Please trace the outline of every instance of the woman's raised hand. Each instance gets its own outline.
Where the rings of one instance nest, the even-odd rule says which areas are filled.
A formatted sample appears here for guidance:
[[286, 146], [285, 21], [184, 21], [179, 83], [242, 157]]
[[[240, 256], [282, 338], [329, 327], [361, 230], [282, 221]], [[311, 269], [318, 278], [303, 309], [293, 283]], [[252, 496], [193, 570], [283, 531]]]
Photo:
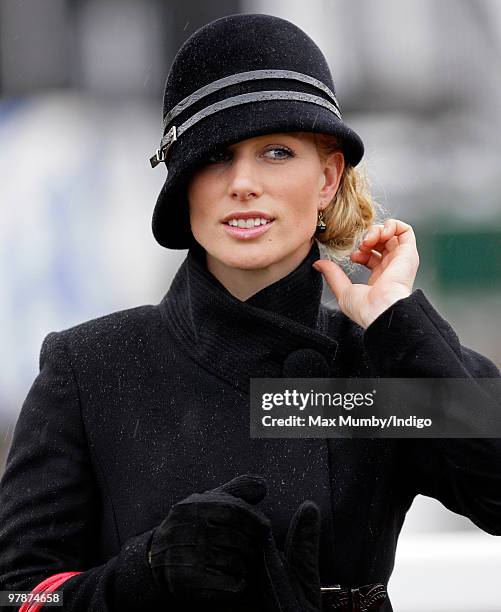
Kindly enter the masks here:
[[318, 260], [312, 265], [322, 273], [335, 296], [342, 312], [364, 328], [368, 327], [374, 320], [395, 302], [410, 295], [419, 265], [419, 258], [414, 231], [410, 225], [397, 219], [387, 219], [383, 225], [375, 224], [368, 230], [359, 248], [350, 255], [352, 262], [364, 265], [372, 271], [367, 285], [353, 283], [338, 264], [329, 260]]

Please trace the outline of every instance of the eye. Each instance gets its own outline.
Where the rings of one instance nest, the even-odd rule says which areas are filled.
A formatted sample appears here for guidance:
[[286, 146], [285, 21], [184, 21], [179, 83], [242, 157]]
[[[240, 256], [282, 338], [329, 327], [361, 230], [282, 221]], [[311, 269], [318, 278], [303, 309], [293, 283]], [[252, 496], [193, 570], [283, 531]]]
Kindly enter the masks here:
[[[205, 164], [212, 165], [225, 162], [231, 160], [233, 153], [227, 148], [219, 148], [211, 152], [205, 159]], [[296, 157], [293, 151], [287, 147], [280, 145], [282, 146], [270, 146], [263, 154], [274, 160], [284, 160], [291, 157]]]
[[265, 153], [276, 153], [272, 157], [272, 159], [280, 160], [295, 156], [293, 152], [287, 147], [281, 146], [271, 146]]
[[217, 149], [211, 152], [206, 158], [206, 164], [213, 164], [220, 163], [227, 160], [231, 157], [231, 153], [228, 149], [220, 148], [222, 149]]

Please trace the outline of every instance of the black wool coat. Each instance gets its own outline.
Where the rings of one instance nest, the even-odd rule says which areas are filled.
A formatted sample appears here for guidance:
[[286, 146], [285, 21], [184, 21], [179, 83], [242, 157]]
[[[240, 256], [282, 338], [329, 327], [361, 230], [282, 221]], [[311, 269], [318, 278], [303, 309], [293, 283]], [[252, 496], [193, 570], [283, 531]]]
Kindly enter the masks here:
[[[289, 275], [242, 302], [234, 297], [207, 270], [201, 252], [190, 251], [162, 302], [121, 311], [49, 335], [43, 340], [39, 372], [22, 407], [0, 487], [0, 590], [30, 590], [48, 576], [67, 571], [80, 571], [62, 586], [65, 611], [163, 610], [175, 612], [189, 608], [170, 600], [153, 581], [146, 554], [152, 533], [174, 503], [193, 493], [211, 489], [242, 473], [261, 474], [268, 482], [269, 494], [258, 506], [270, 517], [280, 547], [292, 514], [304, 499], [313, 499], [322, 510], [321, 573], [322, 584], [362, 585], [388, 581], [393, 567], [397, 540], [406, 513], [417, 493], [432, 496], [453, 511], [466, 516], [487, 533], [501, 535], [501, 439], [251, 439], [249, 435], [249, 381], [250, 377], [316, 376], [302, 360], [304, 349], [313, 349], [325, 357], [331, 377], [500, 377], [500, 372], [489, 359], [461, 345], [452, 327], [439, 315], [419, 288], [390, 307], [365, 330], [338, 311], [331, 311], [321, 304], [322, 276], [310, 266], [320, 255], [316, 243], [302, 264]], [[392, 610], [389, 600], [382, 609]]]

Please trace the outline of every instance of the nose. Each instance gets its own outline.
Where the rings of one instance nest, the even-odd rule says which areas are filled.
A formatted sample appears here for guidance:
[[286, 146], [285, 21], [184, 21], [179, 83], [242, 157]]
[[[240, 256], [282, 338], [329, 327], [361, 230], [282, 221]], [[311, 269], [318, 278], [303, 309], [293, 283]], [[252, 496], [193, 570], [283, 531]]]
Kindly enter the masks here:
[[244, 200], [256, 198], [262, 193], [262, 188], [255, 162], [250, 156], [239, 156], [235, 155], [231, 165], [229, 182], [228, 187], [230, 199], [245, 201]]

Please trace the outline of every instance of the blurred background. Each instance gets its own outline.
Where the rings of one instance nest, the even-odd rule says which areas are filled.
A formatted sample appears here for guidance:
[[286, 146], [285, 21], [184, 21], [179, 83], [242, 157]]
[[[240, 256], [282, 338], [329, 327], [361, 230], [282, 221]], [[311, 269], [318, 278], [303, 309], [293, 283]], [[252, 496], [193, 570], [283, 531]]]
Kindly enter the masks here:
[[[0, 322], [2, 351], [0, 357], [0, 470], [1, 474], [19, 410], [38, 369], [39, 347], [46, 334], [119, 309], [160, 302], [186, 252], [166, 251], [154, 241], [150, 227], [152, 209], [166, 173], [162, 165], [153, 172], [148, 161], [161, 138], [161, 101], [166, 74], [177, 48], [201, 25], [226, 14], [260, 12], [287, 18], [305, 30], [322, 48], [331, 66], [344, 117], [366, 142], [365, 164], [377, 200], [394, 216], [413, 224], [422, 261], [416, 284], [457, 331], [462, 343], [484, 354], [501, 367], [501, 3], [494, 0], [230, 0], [168, 2], [164, 0], [1, 0], [0, 5]], [[497, 584], [501, 560], [501, 541], [478, 530], [466, 519], [453, 514], [433, 500], [419, 496], [410, 512], [399, 544], [396, 568], [389, 587], [395, 609], [402, 612], [491, 612], [501, 610]]]

